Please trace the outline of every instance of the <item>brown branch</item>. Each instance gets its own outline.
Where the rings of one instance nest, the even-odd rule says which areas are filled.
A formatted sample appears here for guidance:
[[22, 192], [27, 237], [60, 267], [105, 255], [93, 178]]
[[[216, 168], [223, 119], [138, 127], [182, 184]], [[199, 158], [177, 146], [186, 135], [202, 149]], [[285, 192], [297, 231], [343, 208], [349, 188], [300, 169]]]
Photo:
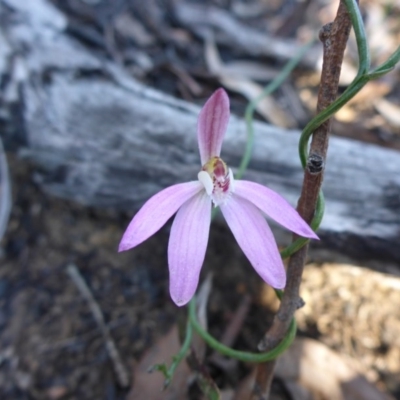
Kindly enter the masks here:
[[[345, 5], [341, 0], [334, 22], [326, 25], [320, 31], [320, 39], [323, 45], [324, 54], [320, 88], [319, 87], [317, 110], [319, 112], [324, 109], [336, 99], [341, 68], [344, 52], [351, 28], [351, 21]], [[268, 350], [276, 346], [284, 337], [289, 327], [290, 322], [296, 310], [303, 305], [303, 300], [298, 296], [308, 249], [308, 245], [304, 247], [290, 257], [287, 273], [287, 283], [281, 304], [272, 324], [259, 346], [260, 350]], [[318, 196], [322, 184], [332, 120], [331, 118], [313, 132], [307, 165], [304, 176], [301, 196], [298, 205], [298, 211], [305, 220], [310, 223], [314, 215]], [[258, 365], [256, 379], [251, 400], [268, 399], [275, 364], [276, 360]]]

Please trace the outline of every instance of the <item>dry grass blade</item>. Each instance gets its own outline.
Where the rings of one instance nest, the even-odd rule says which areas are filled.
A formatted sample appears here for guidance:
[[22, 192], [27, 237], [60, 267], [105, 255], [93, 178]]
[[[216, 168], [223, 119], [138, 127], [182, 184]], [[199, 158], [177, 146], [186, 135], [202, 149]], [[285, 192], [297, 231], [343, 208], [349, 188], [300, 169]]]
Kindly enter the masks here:
[[93, 316], [101, 330], [109, 356], [113, 364], [118, 381], [121, 387], [129, 387], [129, 376], [125, 368], [118, 350], [109, 332], [109, 330], [104, 320], [103, 315], [99, 306], [95, 300], [89, 288], [85, 282], [76, 266], [70, 263], [67, 268], [67, 272], [73, 282], [74, 282], [82, 296], [85, 298], [88, 303]]

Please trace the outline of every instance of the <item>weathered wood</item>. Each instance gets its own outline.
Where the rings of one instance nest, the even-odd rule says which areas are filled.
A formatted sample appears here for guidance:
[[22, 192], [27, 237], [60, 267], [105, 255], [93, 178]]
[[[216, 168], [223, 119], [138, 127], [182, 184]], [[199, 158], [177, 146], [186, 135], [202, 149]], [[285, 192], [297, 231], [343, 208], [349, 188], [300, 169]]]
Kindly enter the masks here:
[[[18, 84], [27, 144], [20, 152], [37, 166], [36, 177], [41, 186], [52, 194], [98, 207], [110, 207], [134, 212], [148, 197], [168, 185], [195, 179], [200, 167], [196, 139], [196, 123], [199, 107], [176, 99], [139, 84], [118, 67], [100, 60], [65, 33], [66, 23], [64, 16], [44, 0], [0, 0], [2, 18], [7, 21], [0, 39], [8, 44], [9, 52], [3, 57], [13, 58], [13, 78], [8, 85]], [[400, 262], [398, 244], [400, 237], [400, 158], [398, 152], [339, 138], [332, 138], [330, 146], [324, 186], [327, 204], [325, 217], [320, 232], [322, 242], [313, 247], [325, 252], [324, 259], [339, 253], [359, 261], [369, 259]], [[297, 202], [303, 175], [297, 153], [298, 132], [284, 130], [262, 123], [256, 123], [253, 158], [245, 178], [265, 184], [283, 195], [293, 204]], [[232, 116], [221, 155], [233, 169], [239, 164], [246, 142], [246, 129], [242, 119]], [[12, 64], [0, 63], [3, 69]]]
[[[179, 2], [174, 8], [174, 14], [181, 24], [205, 40], [209, 38], [211, 32], [215, 32], [215, 38], [217, 42], [234, 48], [235, 52], [240, 51], [247, 55], [272, 57], [275, 59], [289, 61], [298, 50], [299, 44], [297, 40], [287, 38], [273, 37], [248, 26], [239, 21], [229, 12], [216, 7], [199, 3]], [[315, 45], [303, 58], [300, 62], [305, 66], [314, 68], [318, 66], [321, 61], [322, 52], [319, 46]]]

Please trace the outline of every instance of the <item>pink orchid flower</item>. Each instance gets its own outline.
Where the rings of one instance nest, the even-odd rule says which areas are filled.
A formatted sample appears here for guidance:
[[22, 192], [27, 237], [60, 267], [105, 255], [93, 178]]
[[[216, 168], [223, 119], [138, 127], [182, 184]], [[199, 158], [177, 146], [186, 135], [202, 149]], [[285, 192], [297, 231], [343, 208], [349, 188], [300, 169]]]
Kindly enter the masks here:
[[226, 221], [238, 243], [254, 268], [263, 280], [274, 288], [283, 289], [286, 283], [286, 273], [273, 235], [264, 217], [265, 214], [286, 228], [303, 237], [319, 239], [313, 231], [288, 202], [275, 192], [259, 184], [243, 180], [234, 180], [233, 173], [220, 157], [222, 143], [230, 115], [228, 94], [222, 89], [218, 89], [209, 99], [201, 110], [198, 120], [197, 134], [202, 167], [198, 175], [198, 180], [174, 185], [163, 190], [149, 199], [131, 221], [123, 236], [119, 246], [119, 251], [128, 250], [140, 244], [154, 234], [177, 212], [171, 228], [168, 249], [168, 259], [170, 278], [170, 296], [179, 307], [189, 302], [196, 290], [202, 265], [204, 261], [210, 230], [212, 204], [219, 206]]

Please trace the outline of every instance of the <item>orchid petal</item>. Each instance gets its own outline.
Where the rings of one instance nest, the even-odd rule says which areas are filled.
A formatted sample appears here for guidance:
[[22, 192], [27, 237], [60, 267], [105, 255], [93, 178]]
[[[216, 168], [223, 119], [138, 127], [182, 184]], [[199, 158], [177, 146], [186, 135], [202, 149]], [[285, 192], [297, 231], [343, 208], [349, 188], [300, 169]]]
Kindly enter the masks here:
[[291, 231], [301, 236], [308, 238], [319, 239], [319, 238], [293, 207], [282, 197], [274, 191], [260, 184], [248, 181], [240, 180], [235, 180], [235, 195], [239, 196], [249, 201], [262, 211], [264, 213], [275, 221]]
[[205, 171], [200, 171], [198, 174], [198, 180], [201, 182], [205, 189], [206, 193], [211, 197], [214, 187], [213, 181], [210, 175]]
[[177, 214], [172, 225], [171, 230], [168, 248], [168, 260], [170, 276], [170, 294], [172, 299], [178, 306], [182, 306], [189, 302], [196, 290], [198, 284], [200, 271], [204, 261], [209, 234], [211, 218], [211, 198], [203, 191], [192, 198], [182, 205]]
[[222, 142], [227, 128], [230, 114], [229, 105], [229, 98], [225, 90], [221, 88], [216, 91], [208, 100], [203, 107], [199, 115], [197, 127], [199, 148], [202, 166], [208, 161], [208, 160], [214, 156], [219, 156], [221, 151]]
[[280, 255], [273, 235], [264, 217], [258, 209], [248, 201], [242, 198], [238, 197], [234, 194], [230, 200], [225, 204], [220, 206], [222, 213], [236, 240], [249, 260], [253, 267], [263, 280], [274, 288], [283, 289], [286, 283], [286, 275], [282, 260]]
[[184, 203], [204, 189], [202, 184], [198, 181], [194, 181], [171, 186], [161, 191], [149, 199], [138, 212], [132, 220], [126, 230], [119, 245], [119, 251], [126, 251], [136, 246], [144, 241], [157, 232], [180, 207]]

